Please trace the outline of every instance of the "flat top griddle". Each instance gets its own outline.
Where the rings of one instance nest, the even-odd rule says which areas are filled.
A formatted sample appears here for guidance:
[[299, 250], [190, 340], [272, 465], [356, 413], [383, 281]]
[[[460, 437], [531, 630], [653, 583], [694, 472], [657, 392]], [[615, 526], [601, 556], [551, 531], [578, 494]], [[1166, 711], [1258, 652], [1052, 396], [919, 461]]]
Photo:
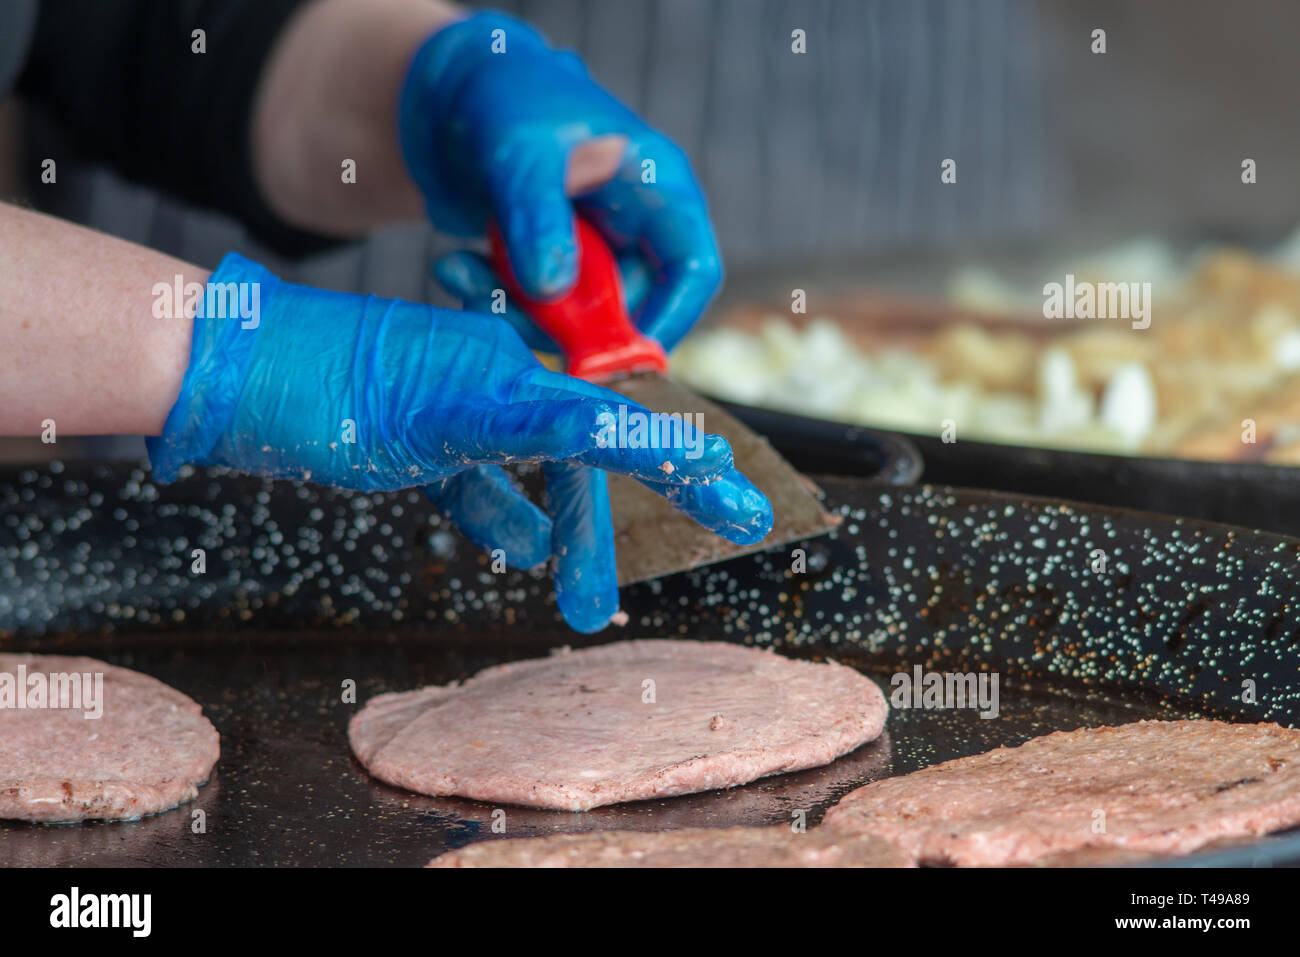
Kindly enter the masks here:
[[[345, 725], [357, 707], [340, 701], [343, 680], [355, 678], [361, 703], [376, 693], [457, 679], [520, 651], [483, 635], [449, 649], [433, 636], [390, 635], [341, 646], [324, 634], [279, 634], [206, 637], [182, 648], [121, 635], [103, 657], [160, 678], [196, 698], [222, 734], [222, 756], [215, 775], [193, 804], [137, 822], [42, 826], [0, 821], [0, 860], [7, 865], [177, 866], [250, 865], [420, 866], [439, 853], [476, 840], [597, 829], [646, 829], [791, 823], [794, 812], [803, 811], [810, 826], [847, 791], [869, 781], [1053, 731], [1153, 717], [1189, 716], [1196, 711], [1156, 699], [1123, 698], [1085, 689], [1000, 688], [1000, 717], [988, 721], [971, 710], [892, 710], [884, 737], [823, 768], [769, 778], [740, 788], [570, 813], [506, 807], [506, 834], [492, 833], [492, 805], [460, 799], [436, 799], [410, 793], [372, 780], [350, 754]], [[850, 659], [888, 689], [889, 667], [884, 660]], [[206, 815], [206, 833], [191, 833], [194, 810]]]
[[[213, 780], [192, 805], [135, 823], [50, 826], [0, 823], [0, 861], [7, 864], [270, 865], [421, 865], [441, 851], [496, 836], [487, 804], [416, 796], [371, 780], [349, 754], [345, 731], [348, 717], [373, 694], [463, 678], [500, 660], [542, 655], [555, 646], [632, 638], [686, 636], [770, 646], [797, 657], [833, 657], [867, 671], [888, 691], [888, 675], [920, 665], [930, 670], [996, 671], [1001, 678], [999, 718], [985, 721], [975, 711], [891, 710], [885, 738], [826, 767], [719, 792], [569, 814], [506, 808], [506, 838], [591, 828], [665, 828], [787, 822], [800, 809], [812, 825], [842, 793], [867, 781], [1060, 729], [1194, 715], [1300, 724], [1300, 631], [1292, 601], [1300, 592], [1300, 541], [1224, 527], [1057, 502], [939, 488], [894, 488], [856, 480], [817, 478], [846, 521], [834, 534], [801, 545], [806, 571], [794, 575], [786, 550], [750, 556], [624, 590], [629, 625], [586, 640], [562, 627], [544, 572], [492, 573], [480, 554], [431, 517], [419, 494], [362, 495], [199, 472], [172, 486], [156, 487], [129, 465], [0, 476], [0, 502], [11, 506], [0, 532], [0, 649], [89, 654], [154, 675], [198, 699], [222, 735], [222, 756]], [[1300, 832], [1197, 854], [1200, 863], [1279, 863], [1300, 859]], [[208, 549], [208, 572], [189, 577], [190, 545]], [[356, 680], [358, 705], [341, 701], [346, 679]], [[203, 810], [207, 832], [192, 833], [193, 810]]]

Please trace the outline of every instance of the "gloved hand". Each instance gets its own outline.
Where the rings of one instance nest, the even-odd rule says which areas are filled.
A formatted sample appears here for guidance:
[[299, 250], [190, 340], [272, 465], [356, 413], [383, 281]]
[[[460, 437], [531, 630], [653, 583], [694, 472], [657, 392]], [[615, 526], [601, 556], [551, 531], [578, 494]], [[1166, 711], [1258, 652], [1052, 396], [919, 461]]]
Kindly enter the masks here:
[[[171, 482], [184, 464], [227, 466], [244, 472], [372, 491], [425, 486], [468, 536], [487, 548], [502, 548], [510, 564], [529, 568], [555, 553], [557, 599], [563, 616], [579, 631], [599, 630], [617, 609], [617, 585], [603, 470], [636, 476], [698, 520], [734, 540], [754, 540], [752, 502], [701, 495], [733, 470], [730, 446], [721, 436], [705, 435], [697, 457], [686, 449], [627, 449], [602, 446], [600, 423], [630, 401], [614, 393], [545, 369], [502, 320], [413, 303], [318, 290], [279, 281], [263, 267], [231, 253], [210, 277], [205, 303], [230, 300], [214, 293], [234, 291], [255, 308], [249, 317], [202, 315], [195, 318], [190, 364], [161, 436], [147, 443], [156, 479]], [[543, 462], [548, 483], [549, 517], [522, 495], [499, 465], [518, 461]]]
[[[530, 26], [504, 15], [484, 12], [444, 27], [419, 48], [408, 70], [398, 107], [401, 145], [408, 169], [425, 196], [430, 220], [441, 231], [460, 236], [483, 236], [490, 216], [498, 220], [519, 285], [535, 298], [550, 298], [567, 290], [576, 277], [577, 259], [572, 223], [574, 206], [599, 229], [619, 259], [626, 279], [649, 286], [642, 307], [633, 317], [640, 328], [671, 350], [697, 319], [721, 283], [721, 266], [705, 203], [683, 151], [595, 84], [576, 55], [551, 49]], [[610, 135], [625, 142], [619, 169], [607, 183], [571, 199], [565, 192], [566, 163], [574, 147]], [[532, 347], [554, 352], [558, 349], [533, 325], [521, 322], [517, 328]]]
[[[755, 544], [772, 529], [773, 515], [770, 504], [761, 491], [736, 469], [732, 468], [710, 484], [673, 488], [662, 491], [679, 509], [706, 527], [738, 544]], [[491, 266], [480, 256], [464, 253], [448, 257], [435, 264], [435, 275], [446, 290], [461, 301], [462, 308], [472, 313], [493, 314], [493, 296], [501, 284]], [[623, 290], [629, 311], [646, 295], [646, 286], [624, 273]], [[608, 390], [570, 377], [571, 388], [592, 396], [608, 395]], [[528, 322], [522, 309], [515, 303], [509, 302], [502, 316], [508, 319], [514, 316], [516, 328]], [[611, 552], [607, 561], [614, 560]]]

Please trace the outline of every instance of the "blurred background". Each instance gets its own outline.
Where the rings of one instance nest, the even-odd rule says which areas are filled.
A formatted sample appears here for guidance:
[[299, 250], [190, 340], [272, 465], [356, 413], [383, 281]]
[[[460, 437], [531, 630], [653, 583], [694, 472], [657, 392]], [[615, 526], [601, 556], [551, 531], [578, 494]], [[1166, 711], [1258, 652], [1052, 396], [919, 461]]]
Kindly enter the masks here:
[[[952, 417], [967, 436], [1010, 444], [1193, 458], [1300, 461], [1300, 410], [1276, 409], [1300, 362], [1300, 294], [1289, 282], [1300, 253], [1287, 239], [1300, 220], [1294, 167], [1300, 155], [1300, 5], [1282, 0], [1171, 0], [1071, 2], [1067, 0], [619, 0], [509, 0], [496, 5], [536, 23], [555, 43], [578, 49], [598, 80], [687, 149], [708, 194], [729, 273], [722, 299], [676, 359], [680, 376], [722, 397], [932, 437]], [[0, 194], [209, 267], [233, 247], [291, 278], [325, 287], [449, 303], [429, 277], [428, 263], [450, 243], [419, 224], [292, 262], [261, 246], [222, 213], [188, 207], [71, 152], [61, 132], [38, 107], [11, 96], [0, 109]], [[1042, 284], [1069, 273], [1104, 281], [1154, 283], [1158, 313], [1145, 333], [1116, 322], [1041, 329]], [[1243, 449], [1231, 426], [1246, 409], [1274, 422], [1265, 447]], [[96, 454], [139, 455], [143, 445], [129, 437], [82, 447]], [[7, 457], [47, 458], [53, 447], [6, 439]], [[40, 157], [61, 156], [57, 186], [38, 183]], [[945, 158], [957, 161], [957, 183], [945, 185], [938, 174]], [[794, 288], [807, 291], [807, 313], [790, 314]], [[790, 52], [794, 29], [806, 30], [807, 53]], [[1240, 180], [1245, 157], [1257, 163], [1257, 183]], [[1233, 380], [1201, 396], [1208, 373]], [[1105, 30], [1105, 54], [1093, 53], [1095, 29]]]

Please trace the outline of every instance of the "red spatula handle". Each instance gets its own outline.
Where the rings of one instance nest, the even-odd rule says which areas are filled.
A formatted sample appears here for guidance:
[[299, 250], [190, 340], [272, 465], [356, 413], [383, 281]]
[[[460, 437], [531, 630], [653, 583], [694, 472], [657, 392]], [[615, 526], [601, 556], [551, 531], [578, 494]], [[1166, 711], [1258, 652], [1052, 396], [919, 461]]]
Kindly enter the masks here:
[[645, 371], [666, 372], [666, 354], [658, 342], [640, 333], [633, 324], [624, 303], [621, 279], [616, 260], [601, 234], [582, 217], [574, 216], [578, 250], [578, 277], [571, 291], [547, 302], [529, 297], [518, 285], [500, 232], [495, 222], [489, 226], [490, 259], [510, 295], [563, 350], [570, 375], [597, 382]]

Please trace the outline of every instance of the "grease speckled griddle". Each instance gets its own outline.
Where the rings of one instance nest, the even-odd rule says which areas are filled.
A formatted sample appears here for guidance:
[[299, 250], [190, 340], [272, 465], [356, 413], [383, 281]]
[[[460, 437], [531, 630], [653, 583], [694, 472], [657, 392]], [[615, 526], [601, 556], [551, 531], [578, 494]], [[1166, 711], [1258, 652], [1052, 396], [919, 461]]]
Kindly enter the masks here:
[[[103, 656], [167, 680], [196, 697], [222, 734], [223, 755], [215, 778], [192, 805], [135, 823], [45, 827], [0, 821], [0, 861], [7, 864], [182, 865], [421, 865], [443, 850], [492, 836], [492, 805], [460, 799], [436, 799], [406, 792], [371, 779], [349, 754], [345, 725], [354, 708], [339, 701], [343, 677], [357, 678], [359, 700], [405, 685], [447, 682], [521, 650], [483, 635], [450, 651], [429, 638], [406, 635], [339, 646], [336, 635], [197, 635], [194, 643], [178, 649], [142, 636], [121, 635], [120, 650], [102, 651]], [[896, 712], [884, 737], [825, 768], [765, 779], [742, 788], [572, 813], [505, 807], [507, 837], [602, 828], [646, 829], [788, 823], [800, 809], [814, 825], [829, 806], [850, 789], [871, 780], [1063, 726], [1129, 720], [1167, 711], [1155, 702], [1133, 703], [1094, 694], [1077, 699], [1025, 688], [1004, 693], [1004, 717], [987, 722], [968, 712]], [[191, 810], [205, 811], [208, 833], [190, 834]], [[873, 675], [886, 684], [887, 671]]]
[[[187, 808], [134, 824], [58, 827], [0, 824], [0, 860], [12, 863], [281, 864], [421, 864], [441, 850], [492, 836], [486, 805], [408, 794], [370, 780], [347, 751], [345, 726], [355, 707], [339, 700], [344, 679], [357, 681], [357, 698], [463, 677], [494, 661], [537, 655], [556, 645], [590, 643], [562, 627], [543, 573], [493, 574], [481, 555], [430, 516], [420, 494], [361, 495], [198, 472], [173, 487], [155, 487], [132, 466], [53, 467], [0, 475], [0, 647], [89, 653], [154, 675], [199, 700], [224, 737], [217, 777], [195, 804], [207, 813], [208, 834], [192, 835]], [[938, 670], [996, 670], [1002, 675], [1001, 718], [983, 721], [972, 711], [893, 711], [884, 740], [824, 768], [721, 792], [571, 814], [506, 809], [508, 836], [595, 827], [668, 827], [776, 822], [805, 809], [812, 824], [841, 793], [868, 780], [1060, 729], [1154, 717], [1204, 715], [1295, 724], [1300, 690], [1300, 636], [1293, 602], [1300, 591], [1300, 542], [1192, 522], [987, 493], [882, 486], [834, 478], [818, 480], [845, 522], [831, 535], [806, 543], [808, 571], [794, 576], [787, 551], [754, 555], [624, 590], [630, 623], [594, 639], [685, 635], [773, 645], [792, 655], [831, 655], [863, 668], [887, 687], [889, 674], [919, 664]], [[1203, 861], [1273, 862], [1300, 857], [1300, 836], [1294, 833], [1200, 856]], [[207, 574], [190, 575], [190, 551], [207, 549]], [[1255, 702], [1240, 700], [1244, 680], [1254, 681]], [[1097, 548], [1108, 557], [1104, 572], [1093, 571]]]

